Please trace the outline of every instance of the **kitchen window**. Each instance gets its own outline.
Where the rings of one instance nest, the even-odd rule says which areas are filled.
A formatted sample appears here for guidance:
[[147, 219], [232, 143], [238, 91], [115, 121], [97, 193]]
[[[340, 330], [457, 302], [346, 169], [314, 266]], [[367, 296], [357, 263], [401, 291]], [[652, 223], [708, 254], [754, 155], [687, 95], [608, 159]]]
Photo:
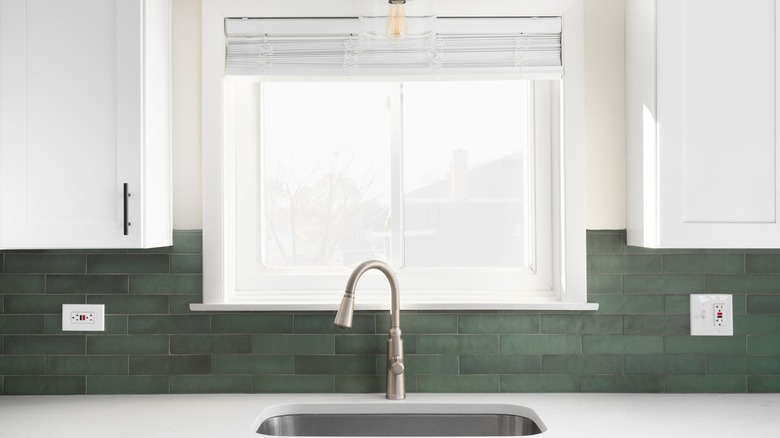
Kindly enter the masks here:
[[[358, 62], [346, 71], [333, 72], [333, 65], [317, 65], [314, 71], [298, 71], [282, 57], [258, 63], [268, 54], [277, 55], [287, 48], [257, 32], [251, 44], [224, 49], [226, 30], [246, 37], [253, 19], [232, 20], [229, 6], [206, 1], [203, 18], [213, 15], [224, 20], [221, 31], [212, 30], [224, 46], [220, 54], [207, 43], [210, 33], [204, 20], [204, 61], [222, 55], [221, 69], [204, 69], [204, 109], [212, 91], [219, 110], [204, 112], [204, 303], [192, 307], [203, 310], [334, 310], [351, 267], [367, 259], [383, 259], [396, 270], [402, 290], [402, 309], [586, 309], [584, 269], [584, 228], [580, 211], [581, 173], [581, 151], [577, 150], [577, 113], [564, 104], [577, 94], [577, 81], [561, 79], [561, 67], [540, 66], [550, 59], [523, 59], [520, 73], [504, 69], [448, 64], [391, 71]], [[390, 305], [382, 278], [366, 276], [356, 303], [358, 309], [382, 309]], [[304, 29], [331, 29], [353, 21], [338, 19], [305, 19], [257, 20], [284, 33], [301, 22]], [[487, 27], [519, 22], [517, 18], [494, 19], [457, 17], [458, 33], [471, 22]], [[522, 17], [524, 22], [538, 28], [542, 21], [566, 29], [561, 18]], [[526, 37], [514, 39], [523, 48], [530, 44]]]

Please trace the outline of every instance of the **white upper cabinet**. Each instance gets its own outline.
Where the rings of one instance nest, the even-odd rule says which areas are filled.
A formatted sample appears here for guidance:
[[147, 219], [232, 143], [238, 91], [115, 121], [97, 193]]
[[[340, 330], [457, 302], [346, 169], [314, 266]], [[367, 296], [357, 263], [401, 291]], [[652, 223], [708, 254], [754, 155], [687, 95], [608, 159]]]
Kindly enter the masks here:
[[663, 248], [780, 248], [780, 181], [776, 129], [778, 125], [778, 11], [774, 0], [628, 0], [626, 4], [627, 111], [628, 245]]
[[0, 248], [139, 248], [171, 245], [170, 45], [171, 9], [169, 0], [0, 0]]

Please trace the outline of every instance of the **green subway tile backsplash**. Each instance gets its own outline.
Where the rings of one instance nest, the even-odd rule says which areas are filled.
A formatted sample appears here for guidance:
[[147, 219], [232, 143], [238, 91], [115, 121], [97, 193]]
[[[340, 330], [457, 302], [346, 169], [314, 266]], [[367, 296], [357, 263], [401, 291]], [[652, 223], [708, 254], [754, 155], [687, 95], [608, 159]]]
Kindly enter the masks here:
[[[342, 330], [333, 326], [333, 312], [190, 312], [189, 304], [200, 300], [202, 285], [202, 240], [200, 231], [174, 231], [172, 247], [147, 250], [0, 251], [0, 394], [83, 394], [383, 392], [386, 339], [390, 320], [387, 312], [357, 312], [351, 330]], [[662, 250], [627, 247], [625, 231], [589, 231], [587, 235], [588, 299], [601, 305], [597, 312], [484, 311], [411, 311], [402, 313], [408, 392], [780, 392], [780, 251], [674, 249]], [[733, 293], [735, 316], [735, 337], [689, 337], [688, 295], [694, 293]], [[106, 332], [61, 332], [60, 317], [62, 303], [106, 304]]]

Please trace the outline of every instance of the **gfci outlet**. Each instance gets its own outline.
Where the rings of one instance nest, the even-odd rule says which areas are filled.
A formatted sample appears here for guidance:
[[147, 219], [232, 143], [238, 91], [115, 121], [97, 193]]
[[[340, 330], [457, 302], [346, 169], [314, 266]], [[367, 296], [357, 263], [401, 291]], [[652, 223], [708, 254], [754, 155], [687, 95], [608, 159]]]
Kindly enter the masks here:
[[62, 331], [104, 331], [104, 325], [105, 316], [104, 305], [70, 304], [63, 304], [62, 309]]
[[733, 336], [733, 314], [732, 295], [709, 295], [695, 294], [690, 296], [690, 324], [692, 336]]

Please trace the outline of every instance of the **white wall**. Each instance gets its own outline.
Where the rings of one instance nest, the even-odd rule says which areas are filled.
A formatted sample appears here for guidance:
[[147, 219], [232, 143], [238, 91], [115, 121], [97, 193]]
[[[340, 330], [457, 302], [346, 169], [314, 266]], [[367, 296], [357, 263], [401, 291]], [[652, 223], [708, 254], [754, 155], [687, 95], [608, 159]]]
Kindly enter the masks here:
[[[624, 12], [625, 0], [584, 0], [586, 25], [585, 47], [586, 65], [586, 228], [591, 229], [624, 229], [626, 225], [625, 216], [625, 122], [624, 85], [625, 81], [624, 30]], [[202, 229], [201, 174], [200, 22], [201, 16], [201, 0], [173, 0], [173, 121], [174, 229]]]
[[173, 84], [172, 88], [173, 104], [172, 116], [173, 134], [173, 225], [176, 230], [202, 229], [201, 174], [201, 15], [201, 0], [173, 0]]

